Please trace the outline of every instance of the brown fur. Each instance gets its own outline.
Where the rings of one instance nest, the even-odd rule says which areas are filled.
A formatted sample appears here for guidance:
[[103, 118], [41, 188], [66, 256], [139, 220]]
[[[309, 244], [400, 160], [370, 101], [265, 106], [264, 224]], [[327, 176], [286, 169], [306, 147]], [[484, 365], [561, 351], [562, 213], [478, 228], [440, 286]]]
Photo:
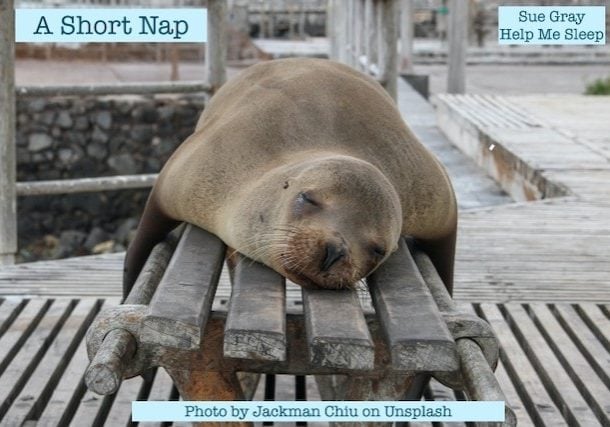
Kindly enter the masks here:
[[[393, 101], [375, 80], [343, 65], [320, 59], [285, 59], [258, 64], [247, 69], [220, 89], [202, 114], [195, 131], [176, 151], [164, 167], [151, 194], [138, 234], [128, 252], [124, 290], [129, 290], [151, 247], [178, 221], [190, 222], [216, 234], [230, 246], [268, 265], [303, 285], [313, 283], [325, 286], [334, 281], [343, 283], [366, 275], [390, 254], [401, 234], [415, 237], [431, 257], [447, 287], [451, 290], [457, 216], [456, 202], [450, 182], [442, 166], [418, 141], [405, 124]], [[331, 271], [321, 275], [312, 270], [320, 261], [319, 247], [329, 241], [344, 242], [350, 253]], [[294, 198], [311, 188], [322, 208], [310, 215], [294, 209]], [[385, 256], [372, 262], [365, 246], [376, 242], [388, 250]], [[286, 257], [297, 258], [298, 271], [291, 270]], [[272, 247], [278, 236], [283, 238], [281, 247]], [[305, 273], [306, 279], [300, 281], [297, 272]]]

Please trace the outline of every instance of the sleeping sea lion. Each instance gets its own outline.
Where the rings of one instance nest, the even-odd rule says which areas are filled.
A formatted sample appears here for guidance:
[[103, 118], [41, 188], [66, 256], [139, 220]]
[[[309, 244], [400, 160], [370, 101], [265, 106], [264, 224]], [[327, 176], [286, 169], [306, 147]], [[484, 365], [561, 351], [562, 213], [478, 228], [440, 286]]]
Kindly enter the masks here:
[[192, 135], [178, 147], [161, 171], [150, 195], [134, 240], [128, 250], [125, 263], [124, 296], [128, 293], [154, 245], [165, 237], [180, 222], [192, 223], [216, 235], [229, 246], [248, 257], [265, 264], [296, 283], [305, 287], [349, 288], [376, 268], [395, 250], [401, 236], [412, 236], [429, 255], [446, 286], [451, 292], [457, 221], [457, 207], [451, 183], [441, 164], [417, 139], [406, 125], [393, 100], [375, 80], [349, 67], [329, 60], [296, 58], [270, 61], [251, 66], [227, 83], [214, 95], [202, 114]]

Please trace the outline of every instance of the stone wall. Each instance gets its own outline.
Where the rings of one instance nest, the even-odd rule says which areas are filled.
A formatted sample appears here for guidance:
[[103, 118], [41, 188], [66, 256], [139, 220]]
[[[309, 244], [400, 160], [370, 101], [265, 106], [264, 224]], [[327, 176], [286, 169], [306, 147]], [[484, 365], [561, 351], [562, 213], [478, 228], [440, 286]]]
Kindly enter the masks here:
[[[147, 173], [156, 173], [179, 144], [191, 134], [204, 104], [203, 96], [176, 96], [158, 97], [120, 96], [122, 97], [82, 98], [17, 99], [17, 181], [31, 181]], [[123, 250], [132, 234], [147, 197], [149, 190], [125, 190], [119, 191], [64, 195], [19, 197], [18, 205], [19, 260], [24, 261]]]

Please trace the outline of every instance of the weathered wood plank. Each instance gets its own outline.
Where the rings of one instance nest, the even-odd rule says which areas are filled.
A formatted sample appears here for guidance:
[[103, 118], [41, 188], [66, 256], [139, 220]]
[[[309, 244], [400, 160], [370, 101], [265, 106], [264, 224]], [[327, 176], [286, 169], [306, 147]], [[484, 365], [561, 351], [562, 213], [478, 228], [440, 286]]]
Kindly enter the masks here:
[[225, 328], [224, 347], [225, 357], [284, 361], [286, 357], [286, 298], [285, 279], [279, 274], [267, 267], [239, 255], [235, 269], [233, 289]]
[[330, 367], [350, 369], [372, 369], [374, 365], [374, 345], [358, 297], [354, 291], [315, 290], [303, 289], [303, 298], [305, 322], [310, 359], [313, 364]]
[[29, 419], [38, 419], [50, 395], [62, 376], [63, 371], [84, 335], [87, 328], [96, 314], [99, 303], [95, 300], [79, 300], [75, 307], [57, 335], [49, 345], [48, 349], [42, 358], [34, 368], [32, 372], [28, 372], [29, 378], [27, 382], [16, 398], [4, 417], [3, 421], [9, 425], [20, 425]]
[[0, 303], [0, 338], [4, 334], [21, 310], [25, 304], [25, 300], [2, 300]]
[[[165, 401], [176, 400], [177, 394], [174, 396], [173, 390], [174, 386], [171, 378], [164, 368], [157, 368], [154, 380], [148, 396], [145, 400], [152, 401]], [[162, 427], [167, 424], [164, 422], [139, 422], [137, 427]]]
[[597, 426], [601, 425], [563, 368], [552, 350], [545, 341], [544, 337], [540, 334], [535, 325], [522, 306], [517, 304], [507, 304], [506, 308], [510, 323], [513, 327], [513, 331], [523, 347], [526, 354], [549, 392], [551, 397], [570, 425], [577, 426]]
[[610, 321], [604, 314], [601, 309], [601, 306], [593, 303], [584, 303], [576, 305], [576, 309], [586, 323], [606, 350], [610, 352]]
[[0, 265], [14, 263], [14, 255], [17, 251], [17, 223], [16, 200], [16, 152], [15, 129], [16, 117], [15, 94], [15, 39], [14, 0], [8, 0], [0, 3], [0, 237]]
[[532, 365], [506, 322], [497, 306], [492, 304], [481, 304], [481, 310], [484, 317], [494, 329], [501, 343], [501, 359], [510, 377], [513, 381], [517, 392], [525, 405], [530, 416], [536, 425], [545, 426], [567, 426], [566, 422], [552, 400], [538, 376], [536, 370]]
[[403, 240], [401, 240], [397, 251], [388, 258], [368, 279], [369, 288], [375, 308], [389, 346], [395, 368], [404, 370], [455, 371], [458, 367], [455, 343], [441, 316], [432, 296], [417, 268]]
[[607, 398], [608, 388], [597, 375], [577, 346], [568, 335], [547, 305], [541, 304], [530, 304], [529, 313], [562, 365], [603, 426], [610, 424], [610, 404]]
[[495, 375], [506, 397], [506, 403], [509, 405], [516, 415], [519, 427], [533, 427], [534, 424], [527, 411], [525, 406], [522, 401], [504, 367], [503, 363], [500, 360], [495, 372]]
[[[55, 387], [43, 411], [38, 420], [38, 426], [43, 427], [51, 427], [64, 426], [68, 424], [74, 415], [81, 399], [87, 390], [83, 378], [84, 374], [89, 362], [85, 340], [81, 339], [76, 350], [70, 360], [59, 381]], [[119, 303], [119, 298], [103, 300], [100, 310], [107, 306], [112, 306]]]
[[149, 313], [142, 321], [140, 338], [145, 342], [181, 348], [198, 349], [201, 343], [201, 339], [213, 300], [223, 263], [225, 246], [218, 238], [207, 232], [189, 224], [185, 230], [166, 271], [150, 304]]
[[553, 310], [557, 317], [560, 323], [568, 333], [572, 340], [578, 347], [580, 351], [586, 358], [591, 366], [606, 385], [610, 388], [610, 353], [604, 348], [602, 344], [579, 316], [572, 306], [565, 304], [558, 304], [553, 306]]
[[[29, 374], [43, 356], [58, 330], [68, 316], [74, 304], [71, 300], [58, 300], [53, 302], [43, 315], [39, 323], [34, 322], [35, 328], [23, 343], [19, 347], [13, 359], [0, 376], [0, 420], [5, 414], [8, 409], [18, 395], [29, 378]], [[23, 321], [31, 320], [20, 316], [14, 324], [19, 332], [30, 327], [29, 323], [18, 325]], [[27, 307], [22, 313], [26, 312]]]
[[144, 381], [142, 377], [138, 376], [122, 383], [121, 386], [116, 394], [109, 411], [105, 419], [103, 424], [105, 427], [128, 426], [132, 426], [131, 417], [131, 406], [132, 401], [140, 400], [143, 391]]
[[50, 301], [44, 300], [33, 300], [28, 302], [11, 324], [0, 339], [0, 373], [4, 372], [24, 343], [28, 338], [50, 305]]
[[87, 390], [78, 403], [76, 411], [70, 422], [69, 427], [82, 427], [82, 420], [91, 420], [91, 425], [101, 424], [105, 418], [112, 401], [112, 396], [101, 396], [89, 390]]

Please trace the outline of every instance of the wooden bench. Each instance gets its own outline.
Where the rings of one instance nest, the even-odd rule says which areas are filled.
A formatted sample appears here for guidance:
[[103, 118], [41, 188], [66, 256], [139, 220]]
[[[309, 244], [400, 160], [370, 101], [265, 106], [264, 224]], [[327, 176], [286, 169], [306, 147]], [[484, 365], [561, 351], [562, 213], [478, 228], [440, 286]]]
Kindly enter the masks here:
[[[427, 256], [402, 241], [398, 250], [367, 280], [374, 308], [363, 309], [355, 291], [303, 290], [303, 313], [286, 311], [285, 279], [269, 268], [240, 257], [234, 272], [231, 300], [227, 312], [213, 312], [211, 307], [224, 259], [225, 246], [217, 237], [188, 224], [177, 243], [171, 238], [155, 247], [133, 289], [122, 305], [105, 309], [98, 316], [87, 333], [88, 354], [92, 360], [85, 377], [88, 388], [100, 394], [113, 394], [125, 378], [131, 378], [159, 365], [168, 371], [183, 398], [189, 400], [220, 400], [247, 399], [253, 397], [252, 376], [258, 374], [315, 375], [322, 398], [326, 400], [383, 400], [418, 399], [430, 375], [455, 389], [463, 389], [471, 400], [506, 400], [492, 372], [498, 360], [498, 344], [489, 325], [470, 312], [458, 312]], [[515, 416], [507, 405], [506, 424], [515, 425]]]

